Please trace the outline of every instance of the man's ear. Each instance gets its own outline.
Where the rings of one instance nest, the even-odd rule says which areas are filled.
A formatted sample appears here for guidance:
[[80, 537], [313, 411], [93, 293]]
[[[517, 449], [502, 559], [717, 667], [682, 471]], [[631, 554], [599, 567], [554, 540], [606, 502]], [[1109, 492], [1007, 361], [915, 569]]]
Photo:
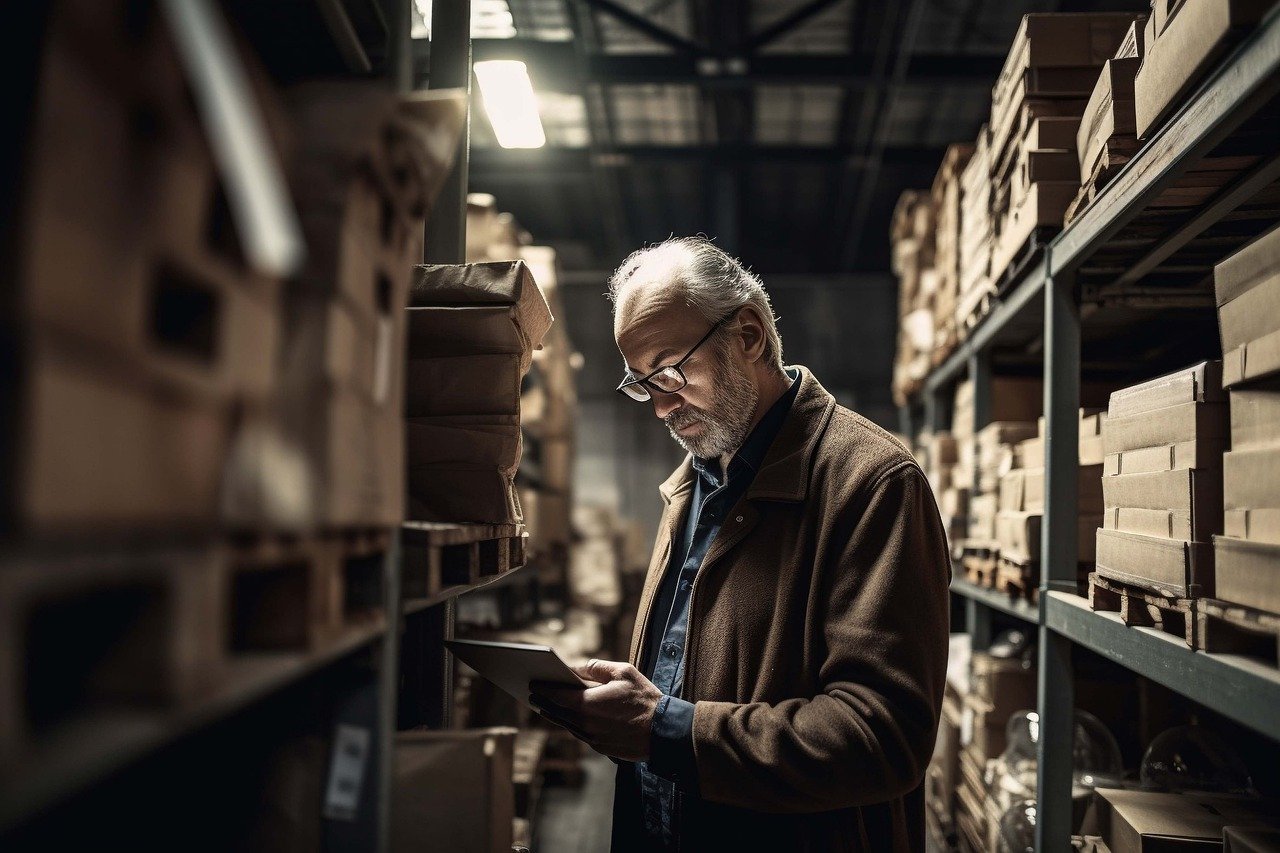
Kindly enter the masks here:
[[738, 315], [739, 333], [739, 339], [742, 343], [744, 355], [749, 362], [756, 362], [762, 357], [765, 351], [767, 339], [764, 323], [758, 312], [753, 306], [747, 305], [742, 308]]

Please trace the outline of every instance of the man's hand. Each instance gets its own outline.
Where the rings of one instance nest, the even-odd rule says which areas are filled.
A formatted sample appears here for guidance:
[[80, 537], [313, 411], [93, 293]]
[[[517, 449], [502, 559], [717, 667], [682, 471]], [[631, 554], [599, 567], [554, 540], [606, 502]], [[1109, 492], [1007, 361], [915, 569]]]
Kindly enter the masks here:
[[649, 758], [651, 723], [662, 692], [629, 663], [594, 660], [572, 669], [583, 679], [600, 683], [583, 690], [542, 682], [531, 685], [530, 703], [541, 713], [555, 723], [562, 726], [601, 753], [626, 761], [642, 761]]

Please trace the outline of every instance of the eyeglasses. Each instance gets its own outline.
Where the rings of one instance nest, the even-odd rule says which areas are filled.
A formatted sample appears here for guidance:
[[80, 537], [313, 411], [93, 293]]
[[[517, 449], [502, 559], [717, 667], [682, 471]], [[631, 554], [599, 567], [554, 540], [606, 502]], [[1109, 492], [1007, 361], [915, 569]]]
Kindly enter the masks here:
[[629, 370], [623, 381], [615, 390], [626, 395], [634, 400], [643, 402], [651, 399], [651, 390], [662, 393], [675, 393], [685, 387], [687, 380], [681, 368], [684, 363], [723, 325], [737, 313], [737, 308], [713, 325], [703, 337], [676, 363], [659, 367], [644, 377], [636, 377]]

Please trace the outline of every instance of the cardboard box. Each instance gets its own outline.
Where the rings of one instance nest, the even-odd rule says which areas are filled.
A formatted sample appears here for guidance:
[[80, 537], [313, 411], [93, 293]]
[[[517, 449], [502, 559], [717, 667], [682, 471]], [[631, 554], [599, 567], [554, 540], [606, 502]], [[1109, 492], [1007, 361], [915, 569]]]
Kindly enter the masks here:
[[1263, 277], [1255, 286], [1218, 307], [1218, 319], [1223, 351], [1227, 353], [1274, 332], [1280, 329], [1280, 266], [1277, 266], [1271, 276]]
[[1074, 199], [1079, 187], [1079, 182], [1073, 179], [1068, 181], [1044, 181], [1031, 185], [1025, 197], [1017, 206], [1009, 209], [1001, 221], [1000, 234], [992, 252], [992, 270], [996, 277], [1003, 273], [1017, 257], [1035, 230], [1043, 226], [1061, 227], [1066, 209]]
[[1108, 456], [1127, 451], [1169, 446], [1186, 442], [1201, 444], [1225, 441], [1230, 434], [1227, 407], [1223, 402], [1202, 403], [1188, 402], [1144, 413], [1124, 417], [1108, 416], [1103, 437], [1104, 450]]
[[1089, 181], [1105, 144], [1115, 137], [1133, 138], [1135, 131], [1133, 84], [1141, 59], [1133, 58], [1108, 60], [1104, 65], [1084, 111], [1076, 140], [1078, 173], [1081, 186]]
[[1226, 399], [1222, 385], [1222, 366], [1220, 362], [1208, 361], [1132, 386], [1111, 393], [1108, 409], [1108, 418], [1126, 417], [1150, 412], [1185, 403], [1196, 402], [1222, 402]]
[[1217, 581], [1214, 597], [1274, 613], [1280, 613], [1280, 544], [1247, 541], [1219, 535], [1213, 539]]
[[[1077, 511], [1081, 514], [1097, 514], [1102, 512], [1104, 504], [1101, 482], [1102, 466], [1093, 465], [1077, 467]], [[1045, 504], [1046, 484], [1044, 467], [1027, 469], [1024, 478], [1024, 510], [1043, 511]]]
[[1268, 544], [1280, 544], [1280, 508], [1264, 507], [1262, 508], [1248, 508], [1228, 509], [1224, 510], [1224, 535], [1230, 537]]
[[1118, 59], [1134, 57], [1140, 60], [1144, 57], [1146, 47], [1145, 30], [1147, 18], [1140, 18], [1131, 24], [1117, 50], [1114, 58]]
[[1280, 828], [1249, 827], [1237, 826], [1226, 826], [1223, 832], [1223, 853], [1274, 853], [1280, 849]]
[[1160, 590], [1167, 594], [1180, 597], [1210, 596], [1214, 594], [1214, 555], [1212, 543], [1190, 542], [1099, 528], [1096, 543], [1096, 570], [1104, 576], [1122, 582]]
[[429, 417], [462, 415], [519, 416], [520, 410], [521, 362], [518, 353], [413, 358], [408, 362], [405, 395], [405, 416], [410, 417]]
[[1034, 667], [1024, 667], [1021, 659], [997, 658], [985, 652], [974, 652], [970, 659], [970, 692], [990, 706], [994, 716], [1006, 719], [1017, 710], [1036, 707], [1036, 672]]
[[408, 502], [406, 518], [416, 521], [494, 523], [515, 523], [523, 520], [512, 475], [497, 466], [450, 464], [439, 463], [419, 466], [407, 469]]
[[391, 809], [391, 850], [401, 853], [437, 848], [441, 839], [448, 839], [449, 849], [463, 853], [511, 853], [515, 798], [513, 779], [515, 728], [495, 728], [470, 730], [401, 732], [396, 734]]
[[968, 534], [970, 539], [987, 542], [994, 542], [996, 534], [995, 528], [997, 511], [996, 494], [991, 493], [971, 496], [970, 503], [969, 526]]
[[[1020, 512], [998, 512], [996, 523], [996, 540], [1002, 556], [1022, 564], [1039, 562], [1041, 556], [1042, 516], [1043, 510]], [[1077, 562], [1090, 563], [1094, 561], [1096, 533], [1103, 523], [1103, 515], [1096, 513], [1080, 515], [1077, 520]]]
[[999, 480], [997, 509], [1002, 512], [1011, 511], [1016, 512], [1024, 509], [1025, 497], [1025, 469], [1013, 469], [1002, 475]]
[[1147, 44], [1147, 52], [1135, 82], [1136, 128], [1138, 137], [1145, 139], [1159, 126], [1176, 105], [1182, 103], [1195, 85], [1213, 66], [1244, 29], [1259, 22], [1272, 5], [1271, 0], [1199, 0], [1188, 5], [1160, 31], [1156, 40]]
[[1267, 279], [1274, 277], [1280, 266], [1280, 226], [1276, 226], [1237, 251], [1216, 265], [1214, 271], [1216, 304], [1220, 307], [1237, 298]]
[[1191, 513], [1184, 510], [1174, 510], [1118, 507], [1106, 510], [1102, 527], [1111, 530], [1117, 530], [1144, 535], [1184, 541], [1193, 541], [1193, 531]]
[[1280, 806], [1277, 801], [1237, 796], [1189, 792], [1184, 794], [1098, 788], [1086, 822], [1104, 839], [1112, 853], [1160, 853], [1164, 851], [1221, 851], [1224, 826], [1234, 824], [1273, 825]]
[[479, 418], [462, 417], [458, 418], [408, 418], [405, 424], [407, 466], [412, 469], [422, 465], [447, 464], [468, 464], [494, 466], [513, 476], [520, 464], [522, 452], [521, 428], [515, 418], [508, 417], [505, 423], [487, 422]]
[[1233, 388], [1244, 383], [1251, 382], [1271, 377], [1280, 371], [1280, 329], [1224, 353], [1223, 386]]
[[1206, 438], [1160, 446], [1123, 451], [1107, 455], [1104, 461], [1103, 476], [1128, 474], [1151, 473], [1184, 469], [1215, 469], [1221, 467], [1223, 453], [1228, 445], [1224, 438]]
[[[961, 730], [961, 743], [981, 764], [1002, 754], [1006, 746], [1005, 728], [1011, 711], [1004, 708], [999, 709], [977, 696], [970, 694], [963, 699]], [[1035, 707], [1034, 703], [1029, 707]]]
[[1229, 392], [1230, 428], [1230, 441], [1232, 450], [1249, 450], [1280, 443], [1280, 384], [1269, 387], [1234, 388]]
[[51, 337], [27, 340], [20, 395], [4, 417], [13, 419], [15, 445], [5, 451], [14, 454], [14, 477], [2, 485], [12, 525], [34, 535], [59, 537], [79, 533], [118, 533], [126, 530], [205, 531], [218, 526], [224, 466], [234, 438], [233, 411], [214, 400], [176, 396], [164, 383], [152, 383], [137, 375], [127, 362], [113, 362], [94, 352], [78, 351]]
[[1280, 508], [1280, 445], [1246, 450], [1232, 450], [1223, 456], [1223, 496], [1225, 509]]
[[1189, 520], [1191, 535], [1182, 538], [1188, 541], [1209, 542], [1214, 534], [1221, 533], [1223, 490], [1222, 473], [1216, 469], [1203, 470], [1181, 469], [1166, 472], [1115, 475], [1101, 478], [1106, 511], [1119, 508], [1150, 509], [1183, 514]]
[[[506, 309], [506, 320], [510, 325], [504, 328], [511, 345], [518, 346], [523, 355], [522, 369], [527, 370], [533, 351], [540, 348], [553, 320], [547, 301], [523, 260], [454, 265], [422, 265], [415, 267], [409, 296], [410, 314], [414, 308], [447, 307], [461, 308], [498, 307]], [[411, 338], [417, 335], [419, 329], [411, 327]], [[469, 340], [462, 331], [463, 340]]]

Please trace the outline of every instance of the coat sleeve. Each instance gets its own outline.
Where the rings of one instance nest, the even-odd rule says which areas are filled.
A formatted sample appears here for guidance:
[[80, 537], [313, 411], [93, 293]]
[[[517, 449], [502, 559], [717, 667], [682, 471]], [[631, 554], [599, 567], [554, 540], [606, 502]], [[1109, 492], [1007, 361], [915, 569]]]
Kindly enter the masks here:
[[819, 693], [771, 704], [698, 701], [694, 716], [694, 752], [703, 799], [766, 812], [816, 812], [886, 801], [907, 794], [921, 783], [933, 748], [944, 685], [948, 643], [950, 563], [938, 510], [922, 472], [914, 463], [901, 462], [877, 479], [867, 503], [856, 502], [859, 517], [841, 519], [829, 529], [846, 531], [829, 544], [817, 569], [823, 574], [815, 588], [821, 595], [823, 657], [819, 669]]

